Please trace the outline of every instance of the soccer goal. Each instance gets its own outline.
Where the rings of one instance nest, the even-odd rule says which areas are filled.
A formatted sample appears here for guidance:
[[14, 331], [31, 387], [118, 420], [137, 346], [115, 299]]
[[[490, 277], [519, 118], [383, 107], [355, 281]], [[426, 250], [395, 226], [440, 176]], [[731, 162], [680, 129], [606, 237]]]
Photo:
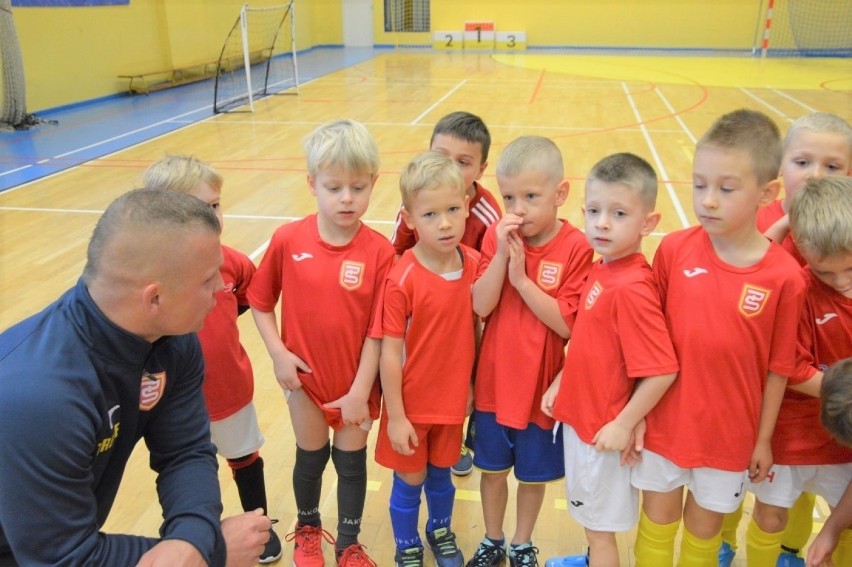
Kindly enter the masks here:
[[295, 43], [294, 0], [286, 4], [272, 7], [254, 8], [245, 3], [225, 41], [218, 61], [214, 91], [214, 112], [219, 113], [237, 110], [254, 111], [254, 99], [272, 94], [298, 94], [299, 82]]
[[760, 32], [755, 34], [760, 40], [760, 56], [793, 57], [852, 57], [852, 1], [800, 0], [763, 0], [764, 18], [759, 22]]

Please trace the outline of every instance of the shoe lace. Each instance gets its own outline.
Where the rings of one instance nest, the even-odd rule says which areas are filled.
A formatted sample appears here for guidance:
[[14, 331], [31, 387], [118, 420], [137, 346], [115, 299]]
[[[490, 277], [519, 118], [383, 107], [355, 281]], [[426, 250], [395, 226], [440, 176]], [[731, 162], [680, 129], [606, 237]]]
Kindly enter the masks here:
[[539, 553], [539, 549], [533, 546], [529, 546], [518, 549], [513, 549], [512, 554], [514, 560], [514, 564], [516, 565], [528, 567], [538, 567], [537, 554]]
[[303, 525], [305, 526], [297, 526], [294, 532], [289, 533], [285, 537], [285, 541], [289, 542], [295, 540], [296, 547], [305, 555], [316, 555], [321, 554], [321, 540], [323, 539], [332, 544], [335, 542], [333, 536], [321, 527], [317, 526]]
[[377, 565], [366, 553], [366, 548], [360, 544], [353, 544], [344, 549], [338, 560], [338, 565], [341, 567], [377, 567]]
[[404, 551], [398, 555], [398, 563], [404, 567], [410, 566], [413, 567], [420, 567], [423, 563], [423, 552], [422, 548], [419, 548], [413, 551], [409, 550]]
[[434, 546], [442, 556], [449, 557], [455, 556], [458, 552], [458, 547], [456, 543], [456, 534], [444, 528], [435, 531], [433, 542]]
[[505, 553], [504, 549], [498, 546], [481, 543], [468, 565], [468, 567], [488, 567], [498, 561]]

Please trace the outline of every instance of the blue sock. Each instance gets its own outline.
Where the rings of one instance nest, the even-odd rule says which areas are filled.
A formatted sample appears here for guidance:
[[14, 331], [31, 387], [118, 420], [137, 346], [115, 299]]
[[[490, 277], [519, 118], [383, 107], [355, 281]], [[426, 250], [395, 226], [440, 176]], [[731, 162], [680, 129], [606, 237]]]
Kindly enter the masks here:
[[455, 487], [451, 479], [450, 467], [440, 468], [428, 464], [424, 488], [427, 504], [429, 517], [426, 528], [429, 533], [436, 529], [450, 526], [454, 502]]
[[392, 526], [396, 545], [399, 551], [413, 547], [422, 547], [422, 542], [418, 530], [418, 526], [420, 502], [423, 485], [417, 485], [413, 486], [406, 483], [394, 473], [389, 507]]

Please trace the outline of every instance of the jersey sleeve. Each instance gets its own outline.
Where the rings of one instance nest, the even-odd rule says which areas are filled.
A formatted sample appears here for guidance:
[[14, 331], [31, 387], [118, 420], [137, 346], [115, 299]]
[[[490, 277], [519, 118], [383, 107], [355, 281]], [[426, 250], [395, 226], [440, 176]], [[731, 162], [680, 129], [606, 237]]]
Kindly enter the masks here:
[[237, 277], [235, 294], [237, 299], [238, 305], [241, 307], [249, 305], [247, 294], [252, 279], [256, 271], [254, 263], [244, 254], [236, 252], [237, 262]]
[[815, 335], [813, 325], [814, 317], [807, 303], [803, 309], [798, 328], [796, 370], [792, 375], [788, 377], [788, 384], [799, 384], [805, 382], [814, 376], [817, 372], [816, 363], [814, 355], [815, 343], [814, 339]]
[[668, 249], [666, 238], [664, 237], [657, 249], [653, 259], [652, 270], [654, 277], [654, 281], [659, 293], [661, 308], [664, 313], [666, 309], [667, 288], [668, 286], [669, 271]]
[[496, 232], [495, 225], [492, 225], [486, 232], [483, 238], [482, 245], [480, 251], [480, 259], [477, 270], [476, 279], [482, 276], [496, 253]]
[[671, 339], [660, 304], [656, 288], [651, 281], [641, 281], [623, 287], [615, 298], [616, 327], [621, 345], [628, 377], [637, 379], [674, 373], [678, 371], [678, 365]]
[[390, 278], [387, 282], [384, 293], [384, 300], [382, 320], [382, 327], [383, 335], [396, 338], [404, 338], [408, 319], [411, 312], [410, 305], [406, 293]]
[[577, 313], [581, 294], [585, 285], [587, 277], [592, 265], [593, 249], [585, 243], [584, 238], [581, 244], [579, 240], [575, 245], [576, 249], [566, 267], [566, 273], [557, 295], [560, 312], [569, 328], [573, 328]]
[[282, 279], [284, 244], [280, 227], [273, 236], [261, 262], [253, 276], [247, 292], [247, 299], [251, 307], [264, 312], [274, 311], [279, 299], [282, 289]]
[[800, 272], [796, 272], [788, 278], [779, 291], [783, 294], [779, 299], [779, 303], [774, 322], [769, 354], [769, 370], [787, 378], [794, 376], [797, 368], [797, 349], [790, 346], [797, 344], [799, 324], [802, 317], [805, 295], [805, 283]]
[[383, 335], [382, 322], [384, 303], [384, 297], [388, 279], [388, 275], [393, 264], [394, 257], [392, 248], [383, 246], [378, 252], [378, 256], [376, 266], [376, 277], [374, 282], [373, 301], [371, 312], [371, 317], [367, 335], [370, 338], [381, 339]]

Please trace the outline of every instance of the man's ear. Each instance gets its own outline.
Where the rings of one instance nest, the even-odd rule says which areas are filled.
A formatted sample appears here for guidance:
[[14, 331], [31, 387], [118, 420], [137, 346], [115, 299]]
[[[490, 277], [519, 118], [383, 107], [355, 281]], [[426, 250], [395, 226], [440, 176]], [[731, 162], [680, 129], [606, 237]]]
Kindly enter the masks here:
[[143, 307], [148, 314], [153, 315], [157, 314], [161, 304], [160, 289], [160, 284], [157, 282], [152, 282], [145, 286], [142, 291], [142, 297]]

